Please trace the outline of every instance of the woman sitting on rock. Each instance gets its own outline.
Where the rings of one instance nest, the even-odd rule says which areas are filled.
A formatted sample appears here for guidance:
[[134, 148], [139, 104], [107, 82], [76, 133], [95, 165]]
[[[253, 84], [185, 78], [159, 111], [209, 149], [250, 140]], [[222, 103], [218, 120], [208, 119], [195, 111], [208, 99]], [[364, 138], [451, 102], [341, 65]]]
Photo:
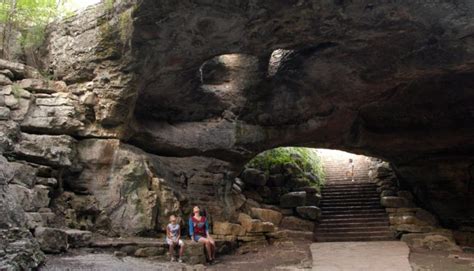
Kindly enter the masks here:
[[215, 258], [215, 242], [212, 238], [209, 233], [209, 227], [208, 222], [206, 216], [202, 215], [199, 206], [194, 206], [192, 215], [189, 219], [189, 231], [192, 241], [203, 243], [206, 248], [209, 262], [213, 262]]

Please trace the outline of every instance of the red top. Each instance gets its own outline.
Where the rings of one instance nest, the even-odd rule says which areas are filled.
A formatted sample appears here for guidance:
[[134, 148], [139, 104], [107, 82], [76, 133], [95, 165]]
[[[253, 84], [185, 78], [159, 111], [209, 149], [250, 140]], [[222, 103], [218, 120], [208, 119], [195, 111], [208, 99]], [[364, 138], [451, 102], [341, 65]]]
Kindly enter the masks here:
[[196, 219], [194, 216], [192, 218], [194, 234], [197, 235], [205, 236], [206, 234], [206, 218], [205, 216], [201, 216], [200, 220]]

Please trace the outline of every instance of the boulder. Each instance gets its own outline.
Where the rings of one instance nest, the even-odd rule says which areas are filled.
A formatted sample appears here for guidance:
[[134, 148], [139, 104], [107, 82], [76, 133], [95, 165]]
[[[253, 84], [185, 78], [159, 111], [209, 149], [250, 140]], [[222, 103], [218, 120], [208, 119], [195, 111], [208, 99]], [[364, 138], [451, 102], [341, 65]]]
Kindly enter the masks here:
[[283, 216], [293, 216], [291, 215], [295, 214], [295, 212], [293, 208], [288, 208], [286, 209], [281, 209], [281, 212]]
[[84, 129], [85, 111], [85, 109], [80, 107], [77, 97], [67, 93], [57, 93], [52, 95], [43, 95], [35, 99], [28, 112], [21, 123], [22, 130], [26, 132], [53, 134], [74, 134]]
[[285, 187], [288, 187], [290, 190], [295, 191], [303, 187], [308, 187], [310, 184], [309, 180], [305, 179], [307, 178], [299, 177], [292, 176], [288, 178], [285, 184]]
[[392, 227], [395, 231], [399, 232], [412, 233], [426, 233], [431, 231], [435, 228], [434, 227], [425, 225], [409, 224], [400, 224]]
[[0, 229], [0, 248], [3, 250], [0, 253], [0, 270], [36, 270], [39, 266], [39, 265], [45, 261], [45, 255], [40, 249], [38, 242], [34, 239], [30, 231], [25, 228], [12, 227], [8, 229]]
[[256, 192], [261, 196], [264, 201], [268, 201], [273, 202], [273, 199], [271, 197], [271, 191], [269, 187], [267, 186], [259, 186], [261, 187], [257, 187]]
[[381, 192], [380, 196], [383, 197], [394, 196], [398, 196], [397, 192], [395, 191], [397, 190], [388, 189], [386, 190], [381, 191]]
[[282, 173], [282, 165], [280, 164], [273, 164], [271, 165], [269, 170], [270, 174], [275, 175]]
[[417, 219], [418, 220], [423, 222], [427, 225], [435, 226], [439, 224], [438, 220], [434, 215], [427, 211], [423, 209], [417, 209], [415, 216]]
[[265, 222], [270, 222], [274, 224], [275, 225], [279, 225], [281, 221], [282, 217], [282, 214], [278, 211], [268, 209], [258, 208], [251, 208], [251, 214], [253, 218], [259, 219]]
[[39, 78], [40, 78], [41, 74], [35, 69], [32, 67], [20, 63], [8, 61], [9, 60], [0, 59], [0, 69], [7, 69], [11, 71], [16, 79], [21, 79], [26, 77]]
[[48, 207], [50, 200], [48, 195], [49, 191], [47, 187], [42, 185], [37, 185], [32, 188], [34, 189], [29, 189], [21, 185], [12, 184], [10, 187], [11, 191], [15, 197], [21, 205], [24, 210], [29, 212], [38, 210], [40, 208], [44, 207]]
[[313, 220], [317, 220], [320, 218], [321, 214], [321, 209], [315, 206], [298, 206], [300, 207], [296, 207], [296, 212], [303, 218]]
[[12, 81], [6, 76], [2, 74], [0, 74], [0, 86], [7, 85], [11, 85], [12, 83]]
[[68, 230], [64, 230], [67, 235], [67, 239], [68, 243], [72, 248], [87, 247], [90, 245], [92, 238], [92, 233], [93, 232], [74, 229], [66, 229]]
[[263, 202], [263, 198], [261, 196], [257, 191], [253, 190], [246, 190], [242, 193], [249, 199], [251, 199], [257, 202]]
[[41, 250], [47, 253], [59, 253], [67, 250], [68, 246], [67, 237], [67, 233], [62, 230], [54, 228], [42, 227], [37, 227], [34, 234], [40, 246]]
[[10, 167], [13, 171], [13, 175], [9, 183], [21, 185], [27, 188], [32, 188], [36, 184], [40, 184], [42, 183], [38, 183], [38, 177], [36, 177], [37, 171], [37, 169], [25, 163], [14, 162], [10, 162]]
[[217, 221], [213, 223], [213, 232], [214, 234], [223, 235], [227, 235], [238, 236], [245, 235], [245, 230], [241, 225], [227, 222], [219, 222]]
[[12, 80], [14, 79], [14, 75], [10, 70], [6, 69], [2, 69], [1, 71], [0, 69], [0, 74], [7, 76], [8, 78]]
[[280, 206], [283, 208], [292, 208], [300, 206], [304, 206], [306, 201], [306, 192], [302, 191], [300, 192], [291, 192], [281, 196], [280, 201]]
[[40, 212], [26, 212], [27, 224], [28, 229], [33, 230], [38, 227], [42, 227], [47, 226]]
[[382, 177], [389, 176], [394, 173], [390, 166], [387, 162], [383, 162], [383, 163], [378, 164], [376, 171], [377, 175], [378, 178]]
[[385, 207], [394, 208], [410, 207], [412, 205], [409, 200], [406, 199], [406, 198], [391, 196], [381, 197], [381, 205]]
[[239, 222], [246, 231], [248, 233], [259, 233], [272, 232], [276, 229], [275, 228], [274, 224], [270, 222], [262, 222], [261, 220], [257, 219], [252, 219], [249, 215], [242, 213], [240, 213], [238, 217]]
[[20, 81], [19, 84], [20, 87], [29, 91], [37, 93], [46, 93], [48, 94], [57, 92], [56, 87], [54, 86], [58, 85], [55, 82], [43, 79], [41, 79], [28, 78]]
[[6, 120], [10, 119], [10, 109], [8, 107], [0, 106], [0, 120]]
[[391, 225], [410, 224], [415, 224], [416, 220], [414, 214], [407, 214], [391, 213], [389, 216], [389, 220]]
[[281, 174], [272, 174], [274, 175], [270, 175], [268, 179], [267, 184], [270, 187], [280, 187], [284, 185], [285, 181], [285, 177]]
[[311, 186], [305, 186], [303, 187], [295, 188], [294, 190], [295, 192], [300, 191], [304, 191], [308, 194], [306, 195], [311, 195], [316, 194], [320, 192], [318, 188]]
[[166, 253], [167, 249], [163, 247], [142, 247], [144, 248], [139, 248], [135, 251], [134, 256], [137, 257], [151, 257], [163, 255]]
[[22, 133], [19, 143], [15, 146], [14, 151], [16, 155], [24, 159], [35, 163], [53, 166], [71, 166], [76, 156], [76, 140], [69, 136], [63, 135], [42, 135]]
[[264, 186], [266, 183], [268, 179], [267, 175], [263, 172], [259, 170], [252, 168], [247, 168], [242, 172], [241, 176], [242, 180], [247, 184], [257, 186]]
[[313, 221], [310, 221], [302, 219], [297, 217], [291, 216], [287, 216], [282, 219], [282, 220], [280, 224], [280, 227], [286, 229], [300, 231], [309, 231], [313, 232], [315, 224]]
[[454, 251], [459, 252], [463, 251], [457, 246], [451, 233], [447, 232], [435, 232], [431, 233], [415, 233], [405, 234], [401, 237], [401, 241], [404, 241], [410, 248], [415, 249], [425, 249], [439, 251]]
[[184, 262], [190, 265], [205, 264], [206, 262], [206, 257], [204, 248], [203, 244], [196, 242], [190, 241], [185, 242], [186, 248], [183, 257]]

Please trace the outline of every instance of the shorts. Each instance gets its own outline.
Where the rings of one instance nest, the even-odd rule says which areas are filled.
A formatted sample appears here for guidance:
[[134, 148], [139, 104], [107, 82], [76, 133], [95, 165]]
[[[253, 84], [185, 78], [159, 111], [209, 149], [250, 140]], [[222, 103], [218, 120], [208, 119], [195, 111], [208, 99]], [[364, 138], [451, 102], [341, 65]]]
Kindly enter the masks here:
[[198, 235], [194, 235], [194, 241], [196, 241], [196, 242], [201, 238], [204, 236]]
[[[166, 239], [166, 243], [171, 246], [173, 243], [173, 241], [171, 239], [167, 238]], [[180, 246], [180, 247], [184, 245], [184, 243], [180, 238], [178, 241], [178, 246]]]

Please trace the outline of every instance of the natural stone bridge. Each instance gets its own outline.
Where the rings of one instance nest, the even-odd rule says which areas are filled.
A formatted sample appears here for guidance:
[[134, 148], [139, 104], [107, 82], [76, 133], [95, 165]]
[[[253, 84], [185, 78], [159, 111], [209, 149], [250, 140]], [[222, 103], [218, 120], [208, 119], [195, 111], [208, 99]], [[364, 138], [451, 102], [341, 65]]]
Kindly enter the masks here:
[[[118, 1], [111, 7], [99, 6], [88, 9], [85, 13], [52, 26], [45, 49], [43, 67], [68, 85], [40, 87], [22, 83], [35, 97], [19, 96], [20, 104], [2, 124], [5, 136], [0, 149], [8, 158], [30, 162], [40, 172], [30, 178], [51, 177], [60, 180], [63, 190], [53, 198], [53, 205], [65, 214], [63, 223], [112, 235], [139, 234], [157, 230], [165, 223], [167, 214], [188, 209], [194, 204], [205, 204], [215, 220], [232, 218], [246, 199], [231, 193], [232, 182], [247, 161], [260, 152], [279, 146], [323, 147], [379, 157], [390, 162], [403, 184], [414, 193], [419, 204], [437, 215], [444, 226], [455, 229], [472, 225], [474, 216], [474, 17], [474, 4], [468, 1], [216, 1], [194, 0], [178, 1]], [[10, 67], [15, 73], [14, 80], [30, 77], [20, 73], [18, 67]]]

